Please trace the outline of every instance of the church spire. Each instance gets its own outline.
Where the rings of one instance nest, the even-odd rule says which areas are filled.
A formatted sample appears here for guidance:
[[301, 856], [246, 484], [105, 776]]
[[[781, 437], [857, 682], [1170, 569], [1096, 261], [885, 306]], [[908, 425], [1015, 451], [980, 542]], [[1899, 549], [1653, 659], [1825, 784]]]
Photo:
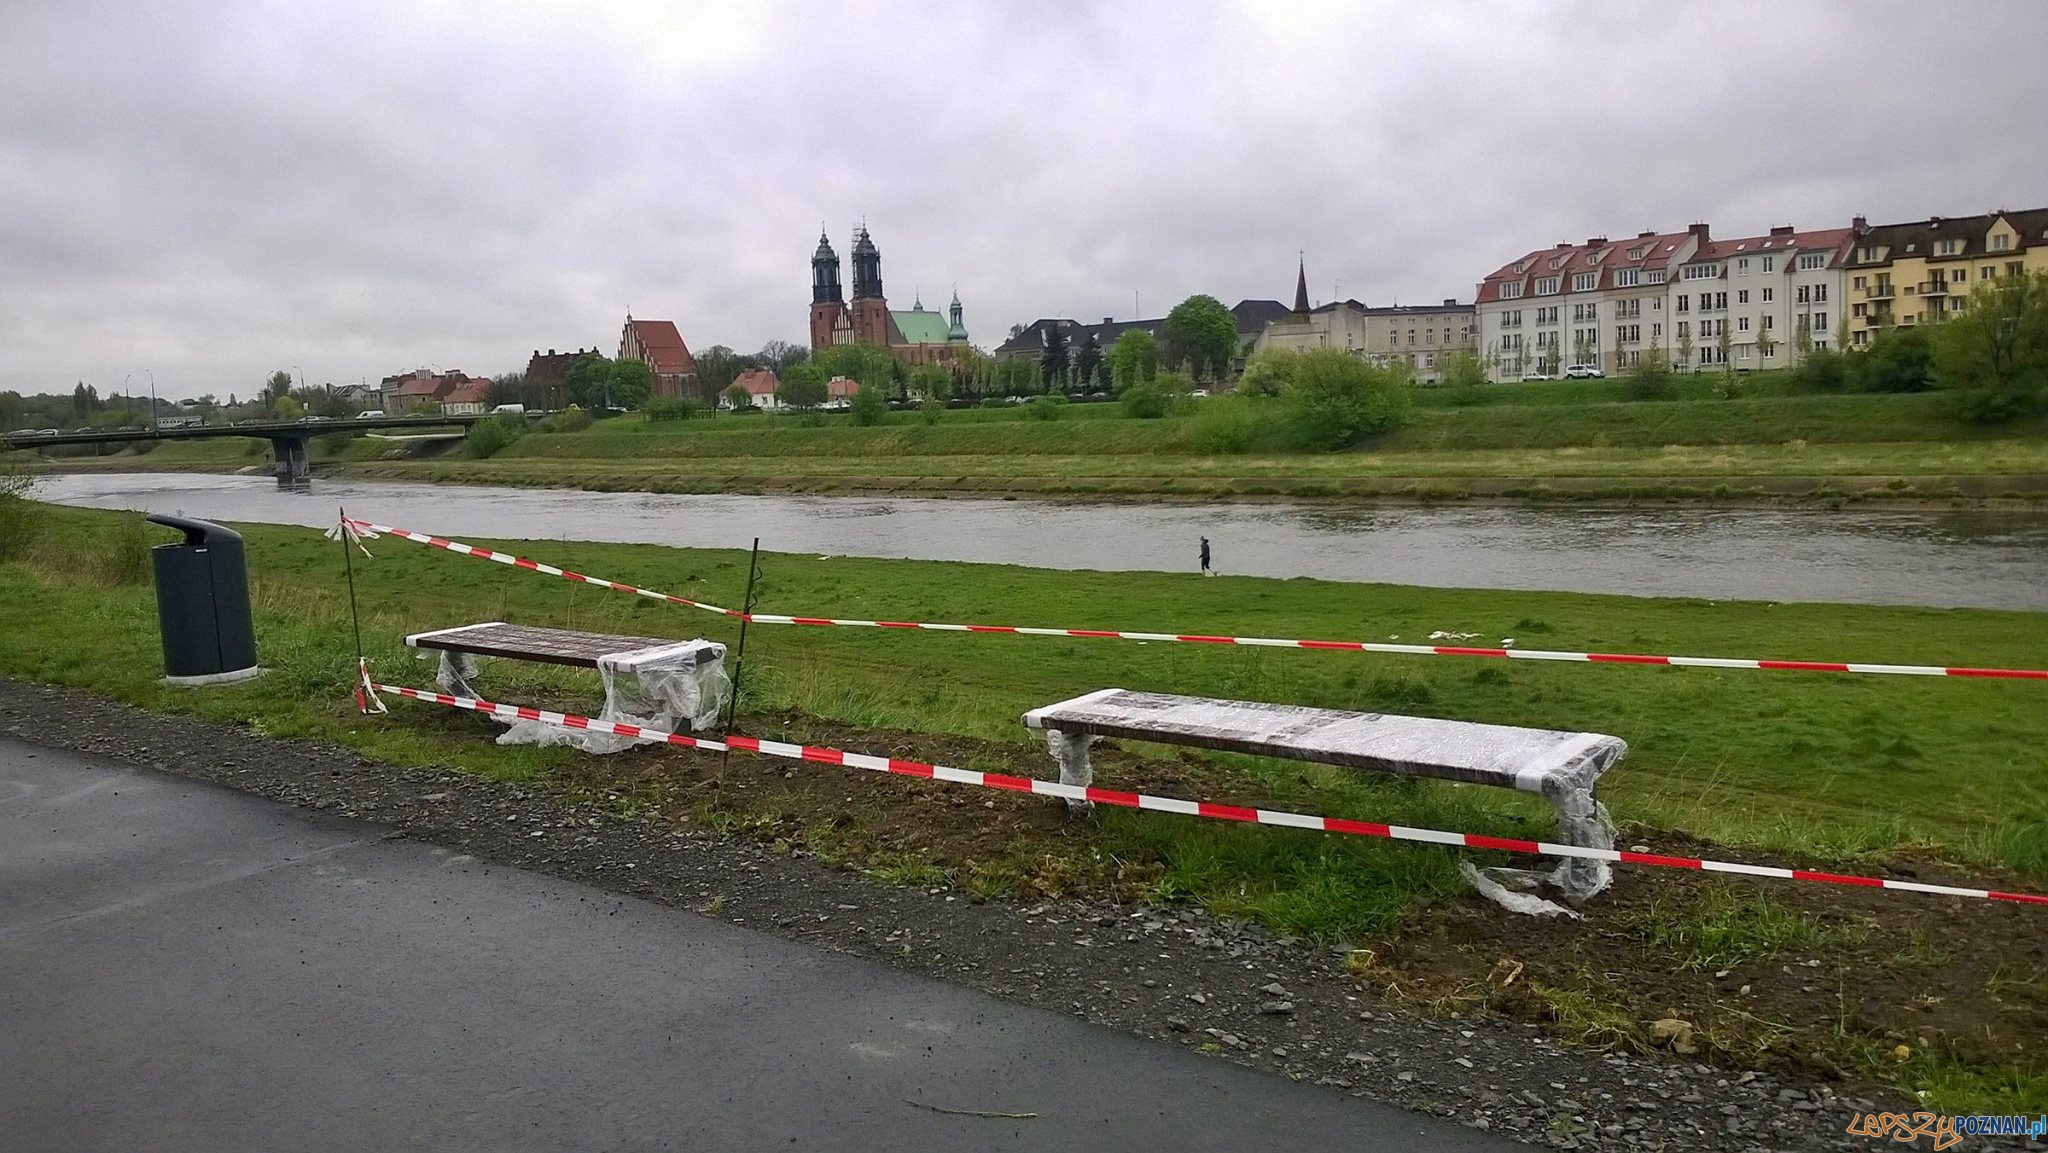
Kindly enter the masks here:
[[1305, 254], [1298, 254], [1298, 276], [1293, 311], [1299, 315], [1307, 315], [1310, 309], [1305, 276]]
[[840, 262], [821, 225], [820, 241], [813, 255], [813, 303], [837, 303], [843, 300], [839, 272]]
[[948, 338], [950, 342], [967, 342], [969, 338], [963, 323], [963, 308], [955, 285], [949, 309], [949, 325]]

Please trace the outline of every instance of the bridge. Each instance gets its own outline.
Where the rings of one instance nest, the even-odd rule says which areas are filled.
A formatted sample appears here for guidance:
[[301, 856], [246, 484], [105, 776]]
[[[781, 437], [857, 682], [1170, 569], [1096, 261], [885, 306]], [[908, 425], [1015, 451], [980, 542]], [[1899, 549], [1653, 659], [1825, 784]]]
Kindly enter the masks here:
[[306, 445], [311, 438], [336, 432], [369, 432], [408, 428], [465, 428], [489, 415], [433, 415], [287, 421], [245, 421], [228, 425], [205, 425], [168, 428], [133, 428], [92, 429], [66, 432], [12, 432], [0, 437], [0, 443], [11, 449], [33, 449], [63, 445], [247, 437], [271, 441], [275, 474], [280, 488], [302, 488], [310, 485]]

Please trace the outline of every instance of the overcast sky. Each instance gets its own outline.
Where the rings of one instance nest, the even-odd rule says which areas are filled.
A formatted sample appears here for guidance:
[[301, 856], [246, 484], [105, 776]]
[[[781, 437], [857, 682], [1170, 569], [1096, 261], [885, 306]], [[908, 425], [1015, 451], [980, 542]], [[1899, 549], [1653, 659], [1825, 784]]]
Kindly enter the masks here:
[[492, 374], [521, 368], [533, 348], [615, 347], [623, 314], [675, 320], [692, 348], [807, 340], [808, 260], [822, 222], [844, 257], [853, 223], [864, 217], [879, 244], [891, 305], [942, 307], [956, 283], [976, 342], [992, 349], [1012, 325], [1045, 316], [1157, 315], [1188, 293], [1287, 299], [1304, 249], [1314, 298], [1387, 303], [1470, 297], [1477, 279], [1530, 248], [1708, 220], [1718, 235], [1968, 213], [2048, 204], [2048, 71], [2025, 55], [2048, 43], [2048, 3], [1312, 3], [982, 3], [607, 4], [582, 10], [547, 0], [100, 4], [82, 0], [6, 0], [0, 7], [0, 389], [143, 388], [147, 369], [165, 396], [248, 393], [279, 366], [317, 383], [355, 381], [426, 365]]

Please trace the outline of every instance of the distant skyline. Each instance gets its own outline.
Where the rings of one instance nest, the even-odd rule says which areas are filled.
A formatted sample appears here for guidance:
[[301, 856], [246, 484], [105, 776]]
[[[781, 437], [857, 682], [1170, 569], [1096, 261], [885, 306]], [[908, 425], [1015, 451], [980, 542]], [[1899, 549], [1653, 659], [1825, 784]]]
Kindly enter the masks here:
[[2048, 96], [2043, 69], [2009, 66], [2007, 46], [2048, 42], [2048, 4], [1855, 2], [1269, 3], [609, 4], [583, 9], [546, 1], [281, 4], [234, 0], [138, 6], [82, 0], [14, 0], [0, 9], [0, 390], [139, 389], [152, 370], [161, 396], [250, 394], [277, 368], [341, 384], [426, 366], [493, 374], [521, 369], [533, 348], [615, 347], [624, 314], [675, 320], [692, 349], [806, 341], [809, 265], [821, 218], [841, 256], [859, 219], [874, 233], [892, 305], [942, 307], [957, 285], [975, 343], [988, 349], [1036, 318], [1158, 315], [1190, 293], [1291, 300], [1298, 250], [1317, 302], [1352, 296], [1373, 305], [1471, 299], [1477, 281], [1510, 258], [1556, 242], [1709, 222], [1716, 236], [2048, 205], [2048, 156], [2035, 144]]

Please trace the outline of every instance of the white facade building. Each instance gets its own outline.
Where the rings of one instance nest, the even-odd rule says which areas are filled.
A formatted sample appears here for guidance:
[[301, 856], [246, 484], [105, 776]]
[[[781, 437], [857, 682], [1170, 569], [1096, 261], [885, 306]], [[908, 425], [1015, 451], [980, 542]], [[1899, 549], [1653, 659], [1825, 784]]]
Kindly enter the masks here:
[[1533, 374], [1556, 376], [1568, 365], [1587, 364], [1615, 374], [1638, 364], [1645, 352], [1658, 348], [1681, 370], [1720, 366], [1723, 356], [1739, 370], [1783, 367], [1797, 362], [1804, 332], [1814, 348], [1831, 344], [1845, 298], [1843, 266], [1856, 233], [1853, 228], [1800, 232], [1786, 225], [1765, 236], [1715, 242], [1703, 223], [1675, 233], [1644, 232], [1620, 242], [1601, 237], [1531, 253], [1486, 277], [1477, 294], [1479, 350], [1494, 381], [1518, 380]]

